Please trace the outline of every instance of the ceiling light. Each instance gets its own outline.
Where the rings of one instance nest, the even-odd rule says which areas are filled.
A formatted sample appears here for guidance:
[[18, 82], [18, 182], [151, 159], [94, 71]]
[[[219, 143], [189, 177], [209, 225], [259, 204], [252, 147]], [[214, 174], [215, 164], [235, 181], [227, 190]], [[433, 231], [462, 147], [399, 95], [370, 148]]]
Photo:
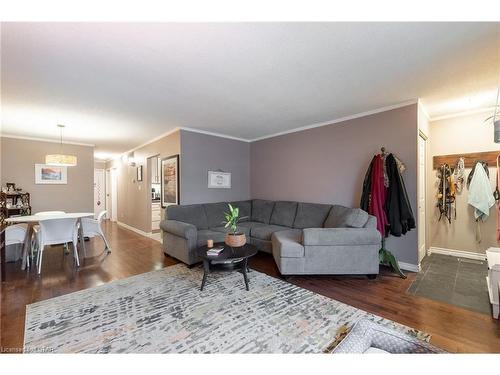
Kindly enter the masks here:
[[62, 150], [63, 146], [63, 139], [62, 132], [65, 125], [57, 125], [60, 129], [60, 154], [49, 154], [45, 156], [45, 163], [49, 165], [58, 166], [77, 166], [77, 157], [74, 155], [63, 154]]

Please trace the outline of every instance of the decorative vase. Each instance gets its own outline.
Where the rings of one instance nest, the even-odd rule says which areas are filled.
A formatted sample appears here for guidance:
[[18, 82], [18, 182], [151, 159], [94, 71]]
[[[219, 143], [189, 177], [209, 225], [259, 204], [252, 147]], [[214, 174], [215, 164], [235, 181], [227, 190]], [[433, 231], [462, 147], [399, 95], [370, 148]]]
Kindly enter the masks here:
[[228, 246], [233, 247], [240, 247], [245, 245], [246, 243], [246, 237], [244, 233], [235, 233], [237, 234], [227, 233], [225, 237], [225, 242]]

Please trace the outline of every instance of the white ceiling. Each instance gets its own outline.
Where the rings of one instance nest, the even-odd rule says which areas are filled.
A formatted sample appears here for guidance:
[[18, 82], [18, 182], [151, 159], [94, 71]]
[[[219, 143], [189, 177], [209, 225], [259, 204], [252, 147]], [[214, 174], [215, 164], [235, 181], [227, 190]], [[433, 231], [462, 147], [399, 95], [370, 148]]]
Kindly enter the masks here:
[[167, 23], [159, 24], [109, 23], [1, 23], [1, 69], [2, 133], [20, 136], [58, 138], [57, 123], [66, 124], [65, 140], [95, 144], [98, 155], [123, 152], [176, 127], [188, 127], [248, 139], [252, 139], [415, 99], [420, 97], [431, 117], [493, 105], [500, 80], [500, 23], [252, 23], [198, 24]]

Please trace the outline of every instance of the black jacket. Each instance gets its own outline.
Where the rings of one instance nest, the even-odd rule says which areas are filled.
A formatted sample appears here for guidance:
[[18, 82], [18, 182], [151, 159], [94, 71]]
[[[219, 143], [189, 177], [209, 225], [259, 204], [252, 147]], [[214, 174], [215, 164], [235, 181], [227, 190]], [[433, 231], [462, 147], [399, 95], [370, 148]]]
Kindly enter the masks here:
[[365, 175], [362, 192], [361, 200], [360, 204], [360, 208], [368, 213], [369, 207], [370, 196], [371, 190], [371, 176], [373, 161], [374, 161], [376, 156], [374, 156]]
[[403, 179], [400, 173], [396, 160], [392, 154], [389, 154], [386, 158], [386, 170], [389, 182], [389, 186], [385, 206], [385, 210], [390, 226], [389, 230], [391, 234], [398, 237], [410, 230], [415, 228], [415, 221], [412, 210]]

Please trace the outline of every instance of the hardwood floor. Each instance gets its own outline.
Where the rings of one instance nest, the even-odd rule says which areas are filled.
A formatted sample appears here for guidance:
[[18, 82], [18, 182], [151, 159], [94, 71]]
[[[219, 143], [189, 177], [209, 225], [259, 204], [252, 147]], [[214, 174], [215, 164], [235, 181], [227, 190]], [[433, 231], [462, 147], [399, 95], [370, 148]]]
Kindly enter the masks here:
[[[178, 263], [175, 259], [163, 256], [160, 243], [123, 228], [113, 223], [107, 222], [104, 227], [113, 251], [110, 256], [98, 255], [104, 247], [100, 239], [87, 241], [87, 251], [95, 257], [87, 258], [77, 271], [73, 265], [72, 255], [64, 255], [62, 247], [48, 248], [44, 254], [42, 276], [37, 276], [35, 269], [29, 272], [21, 271], [19, 263], [7, 263], [7, 281], [1, 285], [1, 352], [20, 352], [23, 344], [25, 305], [131, 276], [172, 265]], [[369, 280], [364, 277], [288, 277], [289, 282], [318, 293], [431, 334], [431, 343], [451, 352], [489, 352], [500, 353], [500, 322], [492, 319], [490, 315], [483, 314], [427, 299], [405, 293], [416, 275], [411, 273], [405, 281], [382, 269], [381, 275], [375, 280]], [[252, 268], [276, 277], [280, 277], [273, 259], [269, 254], [260, 253], [249, 261]]]

